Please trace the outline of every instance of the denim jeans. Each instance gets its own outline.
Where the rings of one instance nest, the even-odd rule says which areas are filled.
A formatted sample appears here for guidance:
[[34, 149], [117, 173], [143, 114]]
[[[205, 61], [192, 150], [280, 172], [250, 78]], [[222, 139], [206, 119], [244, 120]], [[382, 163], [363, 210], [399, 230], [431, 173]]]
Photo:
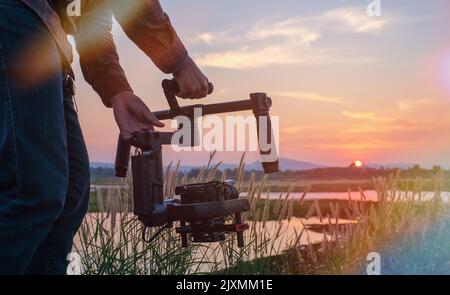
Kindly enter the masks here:
[[71, 251], [74, 237], [87, 211], [89, 192], [89, 161], [83, 137], [71, 96], [62, 88], [63, 76], [60, 54], [52, 36], [37, 16], [18, 0], [0, 0], [0, 274], [65, 274], [67, 265], [67, 255]]

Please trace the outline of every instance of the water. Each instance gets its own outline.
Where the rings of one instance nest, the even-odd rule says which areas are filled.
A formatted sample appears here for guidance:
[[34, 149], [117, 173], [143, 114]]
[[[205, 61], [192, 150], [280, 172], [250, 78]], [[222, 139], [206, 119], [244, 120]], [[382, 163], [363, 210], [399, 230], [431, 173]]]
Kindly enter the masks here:
[[[355, 201], [361, 200], [361, 194], [358, 190], [357, 192], [311, 192], [306, 195], [305, 200], [348, 200], [350, 193], [350, 198]], [[280, 198], [281, 193], [281, 198], [285, 198], [287, 194], [286, 192], [271, 192], [269, 193], [262, 193], [260, 197], [264, 199], [268, 198], [272, 200], [276, 200]], [[378, 199], [376, 191], [372, 190], [363, 191], [365, 197], [365, 201], [377, 201]], [[435, 196], [435, 192], [421, 192], [421, 200], [429, 200]], [[396, 193], [396, 198], [412, 197], [413, 193], [409, 192], [400, 191]], [[292, 192], [289, 196], [290, 199], [300, 199], [304, 193], [300, 192]], [[441, 192], [441, 198], [445, 201], [450, 200], [450, 192]], [[246, 197], [248, 193], [241, 193], [241, 197]], [[420, 198], [416, 193], [415, 198]]]
[[[361, 200], [361, 193], [358, 191], [353, 191], [351, 192], [310, 192], [306, 195], [305, 200], [348, 200], [350, 193], [350, 198], [355, 201]], [[272, 200], [276, 200], [280, 198], [281, 193], [282, 198], [286, 197], [287, 192], [271, 192], [269, 193], [262, 193], [260, 197], [264, 199], [268, 198]], [[373, 190], [367, 190], [363, 192], [365, 197], [365, 201], [378, 201], [377, 192]], [[91, 192], [103, 189], [116, 189], [122, 187], [119, 185], [91, 185]], [[421, 192], [421, 196], [422, 200], [428, 200], [434, 196], [435, 192], [427, 191], [429, 192]], [[289, 197], [292, 199], [300, 199], [304, 193], [300, 192], [292, 192]], [[411, 198], [412, 194], [411, 192], [399, 191], [397, 193], [397, 197], [403, 197], [407, 196]], [[441, 196], [444, 201], [450, 201], [450, 192], [441, 192]], [[243, 192], [239, 195], [242, 197], [246, 197], [248, 193]], [[418, 194], [414, 197], [418, 198]]]

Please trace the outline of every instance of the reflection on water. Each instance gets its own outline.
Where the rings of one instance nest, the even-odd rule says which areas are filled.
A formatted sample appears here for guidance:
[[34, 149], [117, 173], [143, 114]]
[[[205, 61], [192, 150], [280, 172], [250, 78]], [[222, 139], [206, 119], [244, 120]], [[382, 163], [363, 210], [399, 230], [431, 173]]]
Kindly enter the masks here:
[[[249, 260], [282, 254], [286, 250], [298, 247], [321, 243], [325, 239], [332, 242], [335, 238], [325, 231], [321, 230], [328, 228], [329, 221], [320, 221], [319, 218], [314, 217], [307, 220], [302, 218], [291, 218], [290, 220], [274, 221], [264, 221], [250, 222], [250, 230], [245, 233], [246, 242], [252, 241], [251, 246], [245, 250], [245, 260]], [[220, 243], [214, 243], [198, 248], [194, 254], [194, 257], [208, 257], [209, 263], [202, 262], [200, 265], [195, 265], [196, 270], [203, 272], [210, 271], [209, 266], [213, 265], [217, 267], [218, 264], [222, 268], [226, 267], [224, 256], [227, 254], [221, 251]], [[348, 224], [355, 224], [355, 221], [340, 219], [337, 223], [341, 225]], [[320, 225], [324, 227], [319, 231], [313, 231], [308, 229], [311, 225], [316, 227]], [[330, 222], [335, 224], [335, 220]]]
[[[358, 192], [352, 191], [354, 192], [310, 192], [306, 195], [305, 200], [349, 200], [349, 194], [351, 199], [356, 201], [361, 200], [361, 192], [357, 191]], [[416, 199], [420, 198], [423, 200], [429, 200], [435, 196], [435, 192], [421, 192], [419, 196], [419, 194], [414, 194], [411, 192], [399, 191], [395, 194], [394, 198], [409, 198], [413, 196], [413, 194]], [[262, 193], [260, 198], [268, 198], [274, 200], [280, 199], [281, 194], [283, 199], [287, 193], [273, 192], [268, 193]], [[367, 191], [363, 191], [365, 197], [365, 201], [378, 201], [377, 192], [373, 190], [369, 190]], [[304, 193], [300, 192], [292, 192], [289, 197], [292, 199], [300, 199]], [[450, 192], [439, 192], [443, 200], [446, 201], [450, 200]], [[241, 197], [245, 197], [248, 193], [241, 193]]]
[[[250, 228], [255, 227], [260, 235], [266, 233], [268, 238], [274, 243], [273, 247], [278, 250], [277, 252], [283, 251], [293, 247], [298, 246], [319, 243], [325, 238], [332, 241], [332, 237], [326, 233], [323, 233], [322, 230], [326, 230], [329, 224], [337, 224], [335, 219], [321, 221], [318, 217], [312, 217], [307, 220], [303, 218], [291, 218], [291, 220], [273, 221], [265, 221], [267, 222], [259, 221], [250, 223]], [[338, 225], [355, 224], [356, 221], [344, 219], [338, 219]], [[320, 229], [313, 231], [311, 228]], [[251, 231], [247, 234], [250, 235]]]

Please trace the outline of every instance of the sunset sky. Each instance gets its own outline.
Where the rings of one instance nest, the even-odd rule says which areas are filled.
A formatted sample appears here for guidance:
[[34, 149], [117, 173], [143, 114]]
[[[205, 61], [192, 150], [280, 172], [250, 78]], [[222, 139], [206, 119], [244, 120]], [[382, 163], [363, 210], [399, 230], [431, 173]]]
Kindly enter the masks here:
[[[370, 18], [366, 13], [367, 0], [279, 0], [214, 0], [162, 0], [162, 4], [193, 57], [215, 85], [215, 94], [202, 103], [248, 98], [249, 92], [267, 92], [274, 100], [273, 115], [280, 116], [280, 151], [282, 157], [328, 165], [347, 165], [357, 159], [367, 163], [418, 163], [422, 165], [437, 164], [450, 167], [450, 37], [449, 20], [450, 4], [445, 0], [382, 0], [382, 16]], [[105, 108], [98, 97], [82, 79], [78, 64], [76, 63], [79, 114], [92, 161], [113, 162], [117, 133], [111, 110]], [[118, 25], [114, 32], [123, 66], [136, 93], [143, 98], [153, 111], [167, 108], [159, 83], [164, 77], [143, 53], [125, 37]], [[184, 165], [203, 164], [207, 158], [207, 153], [176, 153], [166, 149], [165, 161], [181, 159]], [[238, 162], [239, 153], [220, 153], [219, 159], [229, 162]], [[247, 159], [251, 161], [258, 159], [256, 154], [250, 154]]]

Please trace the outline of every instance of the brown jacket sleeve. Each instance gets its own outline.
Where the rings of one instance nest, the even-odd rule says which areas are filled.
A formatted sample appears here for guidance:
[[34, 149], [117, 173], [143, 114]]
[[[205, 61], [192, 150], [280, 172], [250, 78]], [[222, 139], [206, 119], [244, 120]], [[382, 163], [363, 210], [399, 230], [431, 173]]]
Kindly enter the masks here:
[[120, 63], [111, 32], [112, 26], [112, 13], [124, 30], [127, 35], [141, 50], [147, 54], [159, 69], [165, 73], [173, 73], [188, 59], [188, 53], [172, 26], [168, 17], [161, 8], [159, 1], [155, 0], [96, 0], [94, 1], [87, 1], [88, 5], [83, 8], [82, 16], [77, 20], [77, 33], [75, 37], [80, 58], [80, 62], [85, 79], [101, 97], [106, 107], [111, 107], [110, 100], [117, 94], [123, 91], [131, 89]]
[[144, 52], [148, 55], [159, 69], [165, 73], [172, 73], [178, 69], [187, 59], [188, 55], [187, 51], [172, 26], [169, 18], [163, 10], [158, 0], [108, 0], [110, 7], [113, 12], [115, 17], [122, 27], [129, 38]]
[[112, 14], [103, 1], [97, 0], [83, 6], [82, 16], [78, 18], [76, 22], [77, 30], [75, 37], [77, 47], [80, 57], [80, 63], [84, 78], [100, 96], [105, 106], [111, 107], [110, 100], [117, 94], [131, 89], [124, 72], [119, 62], [119, 57], [113, 39], [111, 32], [112, 28]]

